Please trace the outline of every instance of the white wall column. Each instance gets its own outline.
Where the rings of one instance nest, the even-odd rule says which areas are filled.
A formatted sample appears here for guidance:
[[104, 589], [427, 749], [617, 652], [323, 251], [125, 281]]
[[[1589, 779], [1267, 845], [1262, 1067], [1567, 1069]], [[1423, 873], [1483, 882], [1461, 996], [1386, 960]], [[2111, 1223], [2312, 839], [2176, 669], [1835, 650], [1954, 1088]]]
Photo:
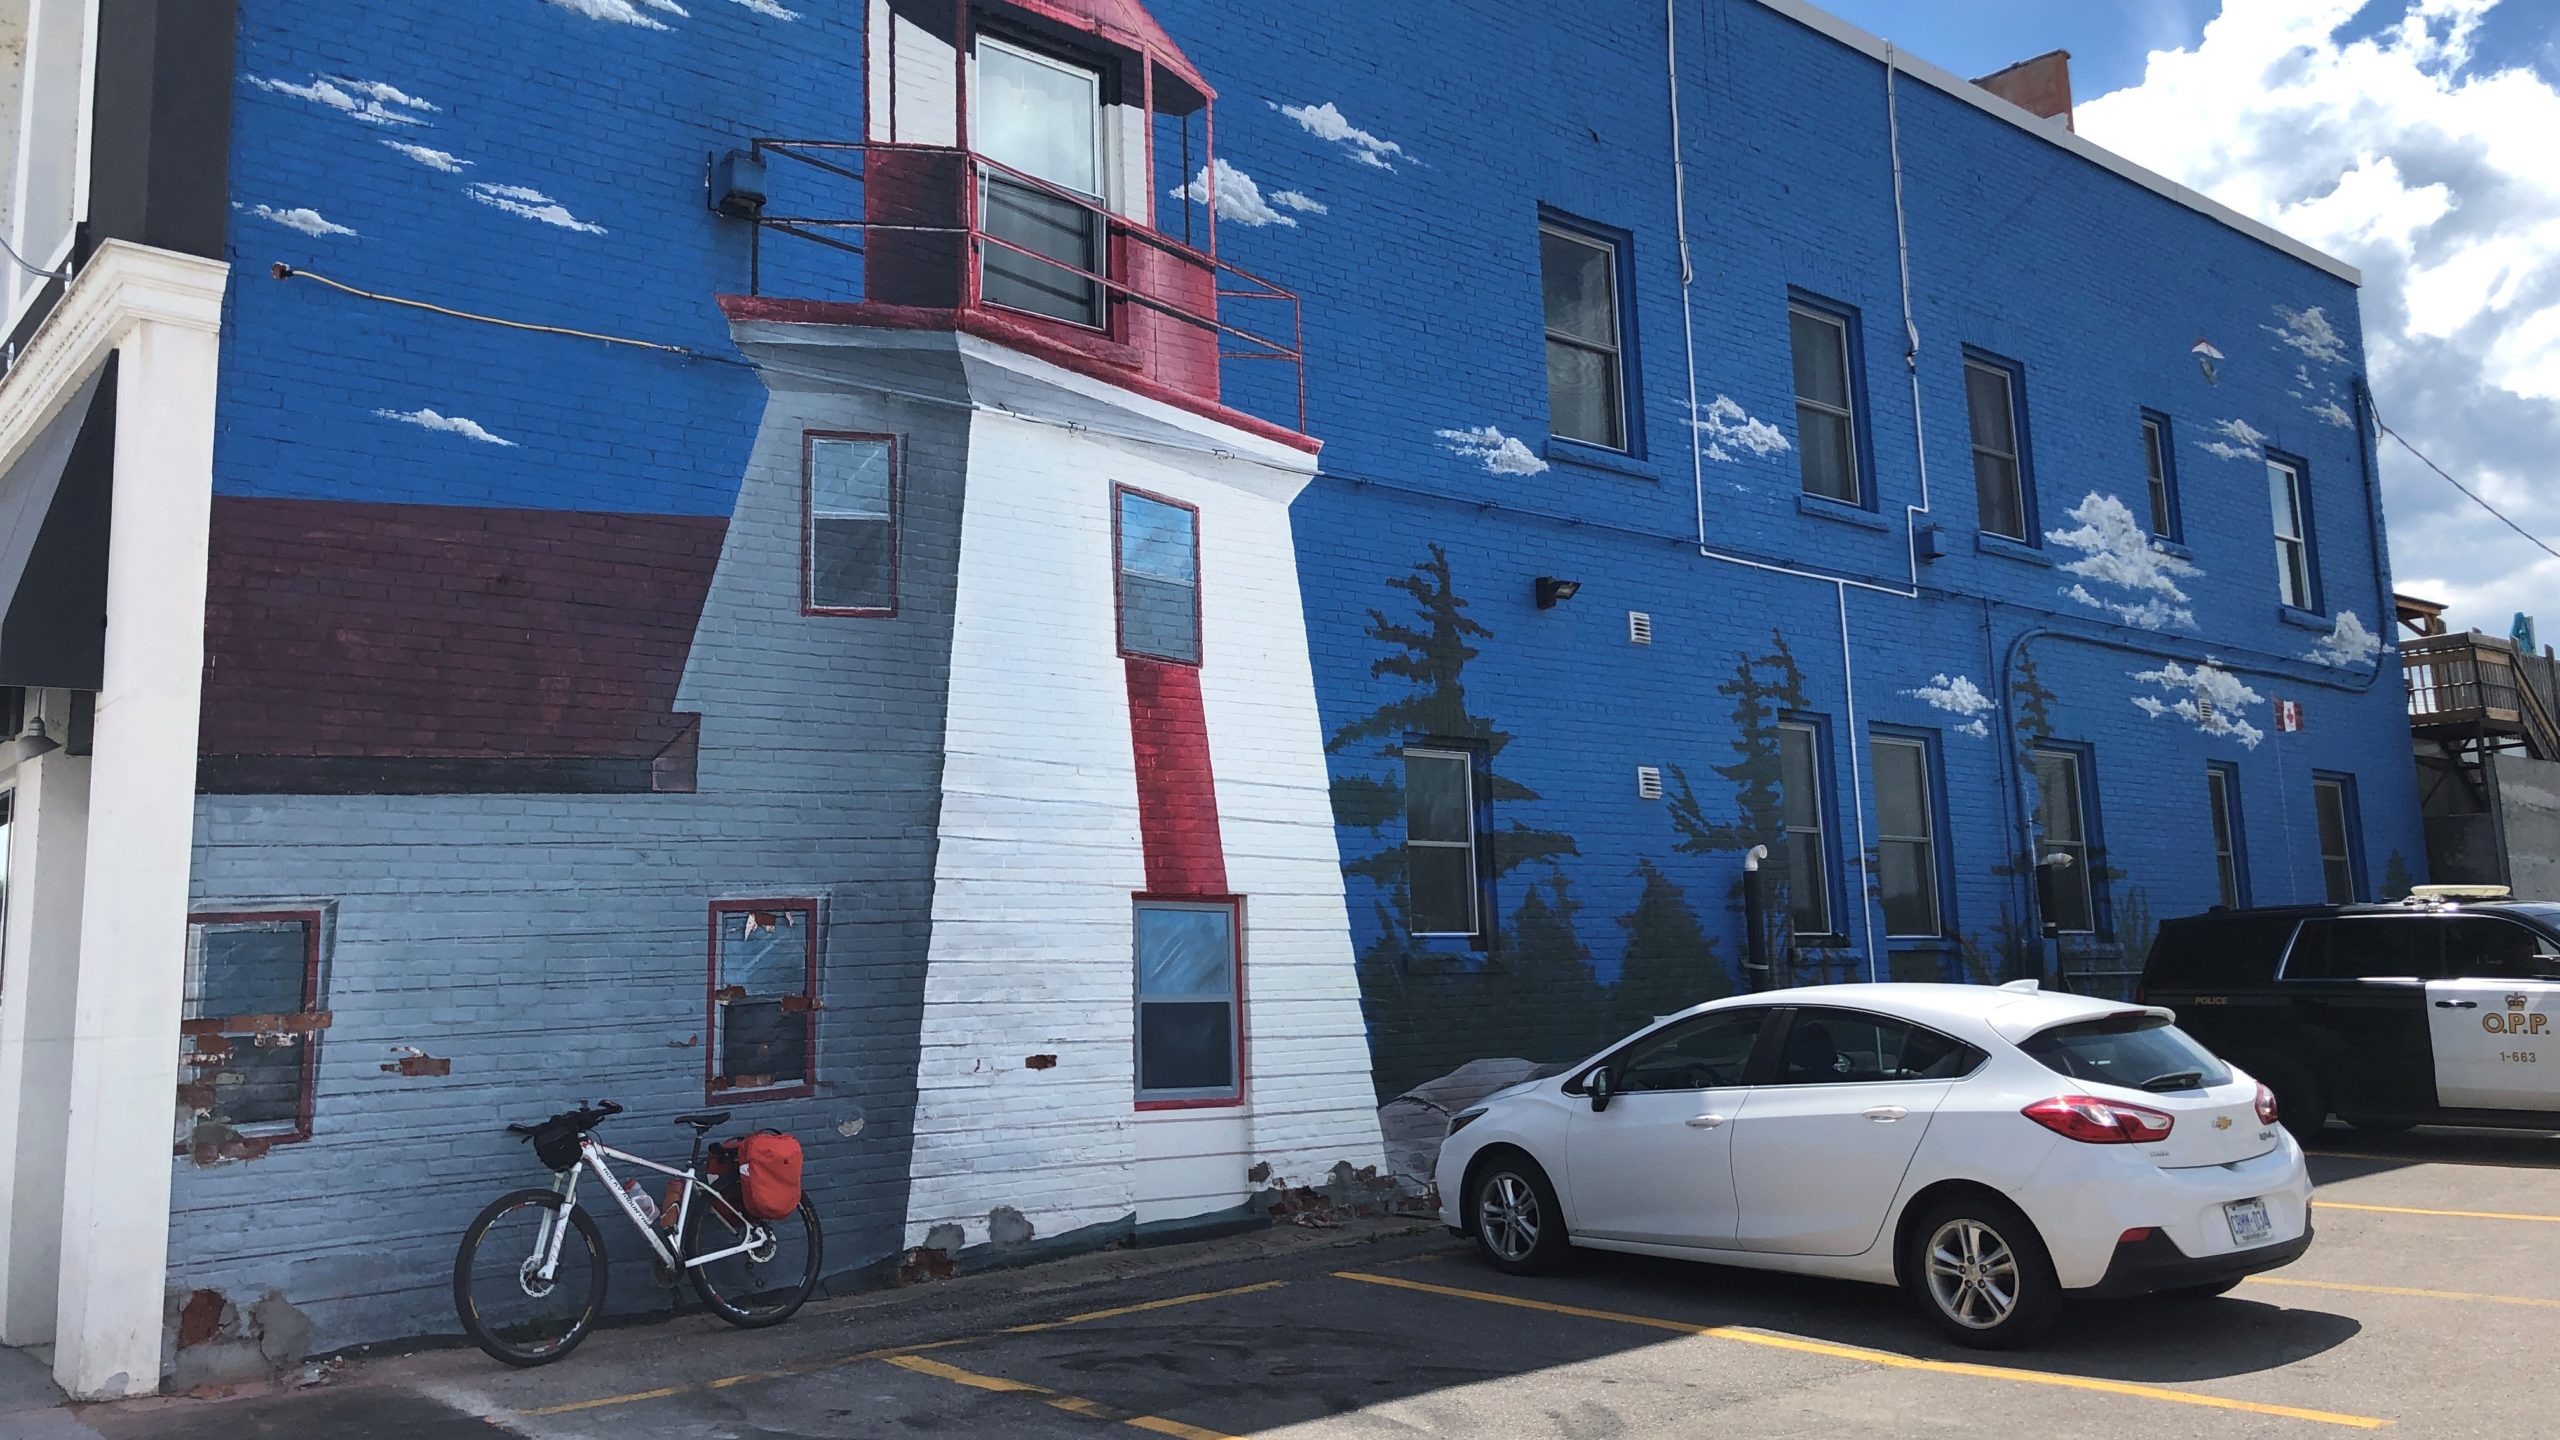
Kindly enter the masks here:
[[15, 766], [5, 935], [0, 941], [0, 1121], [0, 1345], [47, 1344], [54, 1336], [82, 886], [86, 857], [88, 760], [58, 750]]

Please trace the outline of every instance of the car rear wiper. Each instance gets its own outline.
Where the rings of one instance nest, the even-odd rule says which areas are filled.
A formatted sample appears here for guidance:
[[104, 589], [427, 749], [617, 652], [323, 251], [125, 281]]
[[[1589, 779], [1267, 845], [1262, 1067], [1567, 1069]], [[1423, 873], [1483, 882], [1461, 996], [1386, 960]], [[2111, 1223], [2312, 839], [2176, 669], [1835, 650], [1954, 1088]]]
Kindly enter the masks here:
[[2137, 1087], [2147, 1092], [2170, 1092], [2198, 1088], [2202, 1086], [2203, 1072], [2196, 1070], [2167, 1073], [2153, 1077], [2143, 1082]]

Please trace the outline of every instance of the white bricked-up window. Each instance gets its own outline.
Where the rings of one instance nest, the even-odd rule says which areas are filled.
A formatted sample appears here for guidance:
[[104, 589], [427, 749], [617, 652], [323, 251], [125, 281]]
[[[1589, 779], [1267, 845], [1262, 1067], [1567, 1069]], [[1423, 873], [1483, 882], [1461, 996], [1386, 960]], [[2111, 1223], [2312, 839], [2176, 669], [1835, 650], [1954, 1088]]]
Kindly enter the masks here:
[[2096, 932], [2095, 900], [2090, 872], [2090, 828], [2081, 756], [2077, 751], [2039, 748], [2033, 752], [2032, 765], [2038, 793], [2035, 810], [2038, 865], [2056, 854], [2067, 856], [2070, 863], [2047, 867], [2051, 905], [2045, 918], [2066, 934], [2087, 934]]
[[1198, 665], [1201, 658], [1199, 598], [1198, 515], [1194, 508], [1123, 487], [1116, 491], [1115, 523], [1120, 651], [1126, 656]]
[[1833, 932], [1829, 901], [1830, 860], [1824, 828], [1826, 805], [1821, 785], [1820, 730], [1809, 723], [1787, 722], [1779, 725], [1780, 793], [1784, 832], [1777, 869], [1786, 884], [1793, 931], [1802, 937], [1827, 936]]
[[1240, 902], [1229, 900], [1140, 900], [1135, 908], [1136, 1096], [1141, 1109], [1238, 1104], [1244, 1091], [1242, 1070]]
[[182, 1030], [177, 1145], [219, 1153], [230, 1144], [303, 1140], [311, 1134], [318, 1035], [331, 1021], [323, 1006], [322, 915], [316, 911], [201, 914], [189, 918]]
[[1852, 504], [1863, 504], [1856, 425], [1855, 375], [1851, 323], [1846, 315], [1799, 303], [1790, 305], [1790, 334], [1797, 415], [1800, 477], [1805, 494]]
[[1617, 244], [1552, 223], [1541, 226], [1541, 255], [1551, 435], [1622, 452], [1629, 447], [1624, 396], [1621, 303]]
[[897, 482], [895, 441], [887, 436], [811, 433], [805, 437], [804, 609], [811, 614], [883, 616], [895, 614], [897, 606]]
[[1409, 745], [1404, 750], [1406, 839], [1405, 844], [1413, 935], [1475, 936], [1480, 932], [1479, 835], [1471, 753]]
[[710, 1047], [707, 1091], [714, 1098], [734, 1100], [803, 1096], [813, 1093], [816, 1062], [816, 997], [819, 915], [815, 900], [716, 901], [711, 908]]

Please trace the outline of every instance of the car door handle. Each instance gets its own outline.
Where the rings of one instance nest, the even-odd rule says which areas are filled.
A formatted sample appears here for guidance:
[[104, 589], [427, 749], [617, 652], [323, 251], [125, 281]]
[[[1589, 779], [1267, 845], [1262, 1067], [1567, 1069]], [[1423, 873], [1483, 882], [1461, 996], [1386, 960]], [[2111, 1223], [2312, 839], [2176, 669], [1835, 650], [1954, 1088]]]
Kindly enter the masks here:
[[2434, 1001], [2436, 1008], [2469, 1010], [2477, 1008], [2477, 1002], [2466, 1000], [2459, 1001], [2443, 1000]]
[[1704, 1130], [1709, 1130], [1723, 1126], [1727, 1117], [1713, 1113], [1694, 1116], [1685, 1122], [1688, 1127]]
[[1882, 1123], [1889, 1123], [1908, 1117], [1909, 1111], [1905, 1107], [1889, 1105], [1870, 1108], [1862, 1112], [1863, 1118]]

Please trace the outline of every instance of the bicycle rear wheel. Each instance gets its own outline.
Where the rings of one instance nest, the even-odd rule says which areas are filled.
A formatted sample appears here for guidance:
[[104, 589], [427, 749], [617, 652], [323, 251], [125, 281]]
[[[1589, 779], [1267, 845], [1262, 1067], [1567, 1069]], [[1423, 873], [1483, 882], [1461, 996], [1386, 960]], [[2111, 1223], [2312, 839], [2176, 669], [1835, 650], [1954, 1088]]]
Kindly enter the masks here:
[[[598, 1230], [587, 1212], [572, 1208], [554, 1191], [526, 1188], [493, 1201], [470, 1225], [457, 1254], [454, 1272], [454, 1297], [463, 1329], [484, 1352], [509, 1365], [529, 1368], [563, 1358], [584, 1339], [603, 1307], [607, 1282], [606, 1259]], [[560, 1238], [558, 1264], [547, 1279], [538, 1273], [553, 1226], [569, 1227]]]
[[[761, 1225], [765, 1239], [757, 1248], [689, 1269], [693, 1286], [705, 1305], [727, 1322], [746, 1329], [777, 1325], [792, 1316], [813, 1293], [821, 1273], [823, 1253], [821, 1226], [813, 1203], [805, 1194], [794, 1213]], [[730, 1250], [744, 1238], [738, 1217], [719, 1205], [705, 1204], [688, 1223], [687, 1256]]]

